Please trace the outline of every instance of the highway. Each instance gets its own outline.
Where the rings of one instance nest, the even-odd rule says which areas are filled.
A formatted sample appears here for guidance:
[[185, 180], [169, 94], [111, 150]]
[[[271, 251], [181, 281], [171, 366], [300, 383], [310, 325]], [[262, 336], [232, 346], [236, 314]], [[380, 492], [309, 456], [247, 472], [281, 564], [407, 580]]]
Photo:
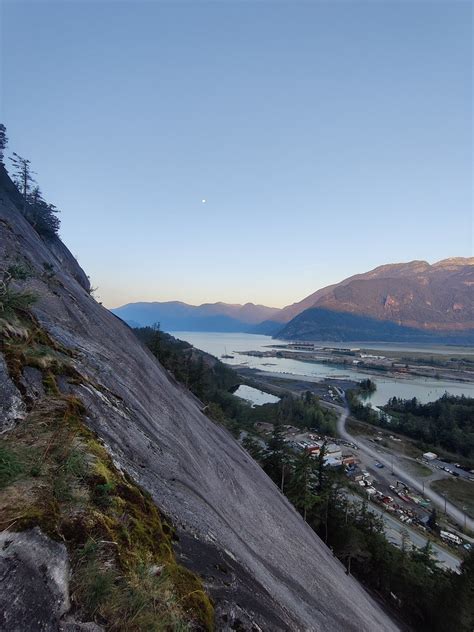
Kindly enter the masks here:
[[[381, 516], [384, 522], [384, 529], [387, 540], [393, 544], [400, 548], [402, 544], [402, 531], [406, 533], [411, 544], [420, 549], [426, 545], [428, 538], [419, 533], [416, 529], [402, 523], [381, 508], [369, 501], [367, 501], [368, 510], [377, 515]], [[461, 560], [456, 554], [439, 545], [438, 543], [431, 541], [433, 552], [440, 565], [452, 570], [459, 572]], [[353, 502], [363, 503], [361, 497], [349, 492], [346, 497]]]
[[[408, 525], [404, 525], [389, 514], [371, 503], [369, 503], [369, 510], [381, 516], [384, 522], [384, 528], [387, 539], [400, 548], [402, 543], [402, 532], [405, 531], [411, 543], [418, 548], [423, 548], [429, 539]], [[431, 541], [434, 554], [440, 565], [452, 570], [458, 572], [461, 560], [453, 553], [436, 543]]]
[[340, 437], [349, 442], [354, 443], [359, 447], [359, 450], [370, 456], [375, 460], [392, 469], [395, 474], [402, 480], [428, 498], [443, 511], [446, 507], [446, 512], [461, 526], [465, 525], [470, 531], [474, 531], [474, 521], [463, 512], [439, 494], [425, 485], [424, 490], [421, 482], [407, 472], [405, 467], [400, 467], [397, 463], [397, 455], [393, 454], [393, 461], [387, 458], [381, 453], [367, 444], [361, 437], [353, 437], [347, 430], [345, 425], [349, 414], [349, 410], [346, 401], [344, 407], [333, 405], [339, 412], [339, 418], [337, 424], [337, 429]]

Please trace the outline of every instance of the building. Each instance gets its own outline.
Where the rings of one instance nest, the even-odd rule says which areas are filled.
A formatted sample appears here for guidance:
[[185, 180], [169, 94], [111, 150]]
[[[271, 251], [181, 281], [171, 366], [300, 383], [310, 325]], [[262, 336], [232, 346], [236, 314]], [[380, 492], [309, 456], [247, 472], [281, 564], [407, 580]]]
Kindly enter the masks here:
[[355, 465], [359, 462], [357, 458], [352, 454], [343, 454], [342, 457], [342, 461], [343, 465], [350, 466]]
[[327, 444], [326, 447], [325, 452], [327, 457], [335, 458], [341, 460], [342, 460], [342, 450], [340, 446], [336, 444], [332, 443], [333, 444]]
[[427, 452], [422, 455], [424, 460], [430, 461], [434, 460], [438, 458], [438, 455], [432, 452]]
[[334, 458], [329, 456], [325, 456], [324, 459], [324, 465], [331, 467], [338, 467], [342, 466], [342, 460], [338, 458]]

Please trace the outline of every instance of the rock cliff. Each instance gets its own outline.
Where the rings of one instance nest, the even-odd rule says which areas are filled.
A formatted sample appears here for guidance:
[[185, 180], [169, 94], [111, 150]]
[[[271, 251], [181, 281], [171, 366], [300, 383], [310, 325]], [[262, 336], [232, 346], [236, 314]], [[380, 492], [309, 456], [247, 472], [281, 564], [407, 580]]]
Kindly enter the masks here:
[[[200, 574], [215, 603], [216, 629], [260, 630], [389, 632], [398, 628], [355, 580], [345, 574], [344, 568], [306, 524], [259, 467], [225, 430], [212, 422], [200, 411], [200, 403], [165, 371], [135, 337], [127, 325], [96, 302], [89, 292], [87, 277], [62, 242], [46, 243], [22, 217], [6, 175], [0, 174], [0, 268], [5, 271], [13, 265], [29, 271], [27, 278], [13, 282], [22, 292], [31, 292], [38, 298], [31, 309], [40, 328], [69, 359], [68, 372], [56, 368], [57, 396], [64, 394], [82, 403], [86, 425], [102, 440], [116, 467], [145, 490], [176, 527], [176, 551], [184, 564]], [[31, 366], [15, 367], [1, 360], [0, 365], [1, 424], [6, 435], [23, 424], [26, 414], [44, 395], [44, 386]], [[21, 536], [15, 536], [15, 547], [21, 547]], [[63, 612], [67, 598], [63, 596], [59, 611]], [[58, 549], [62, 561], [64, 549]]]

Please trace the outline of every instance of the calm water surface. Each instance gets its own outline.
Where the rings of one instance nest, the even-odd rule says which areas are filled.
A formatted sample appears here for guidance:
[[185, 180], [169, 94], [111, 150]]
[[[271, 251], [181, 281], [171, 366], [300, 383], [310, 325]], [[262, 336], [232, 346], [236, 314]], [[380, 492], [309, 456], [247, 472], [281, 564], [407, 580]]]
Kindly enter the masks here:
[[[239, 355], [237, 351], [268, 350], [274, 345], [285, 344], [289, 342], [273, 339], [269, 336], [239, 333], [185, 332], [171, 332], [174, 336], [188, 342], [197, 348], [210, 353], [230, 365], [243, 365], [274, 373], [287, 374], [321, 380], [325, 378], [359, 380], [367, 378], [367, 374], [348, 367], [337, 367], [320, 363], [309, 363], [283, 358], [261, 358]], [[422, 402], [434, 401], [446, 392], [455, 395], [464, 395], [474, 397], [474, 383], [468, 383], [438, 380], [420, 377], [394, 378], [382, 377], [375, 373], [371, 378], [377, 383], [377, 390], [369, 400], [375, 407], [385, 404], [390, 397], [410, 398], [415, 397]], [[383, 350], [387, 352], [404, 350], [449, 355], [460, 353], [474, 355], [474, 349], [446, 346], [414, 345], [416, 346], [362, 343], [346, 343], [320, 342], [321, 346], [359, 347]], [[225, 353], [234, 356], [233, 358], [220, 358]]]
[[270, 403], [276, 403], [281, 399], [278, 397], [260, 390], [246, 385], [240, 385], [238, 389], [233, 394], [251, 403], [255, 406]]

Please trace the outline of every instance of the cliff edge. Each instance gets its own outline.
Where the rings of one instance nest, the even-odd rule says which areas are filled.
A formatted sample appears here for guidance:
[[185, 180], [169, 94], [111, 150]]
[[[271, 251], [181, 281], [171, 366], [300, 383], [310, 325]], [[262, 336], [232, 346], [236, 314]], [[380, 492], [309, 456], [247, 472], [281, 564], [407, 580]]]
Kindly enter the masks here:
[[[96, 302], [90, 294], [87, 277], [61, 242], [46, 243], [24, 219], [16, 204], [14, 191], [3, 173], [0, 179], [0, 268], [5, 271], [13, 266], [28, 270], [27, 278], [14, 280], [14, 286], [37, 297], [31, 309], [39, 327], [68, 359], [68, 371], [55, 370], [56, 397], [65, 396], [79, 402], [86, 426], [101, 439], [117, 471], [144, 489], [174, 525], [176, 549], [182, 563], [201, 575], [206, 588], [215, 601], [215, 629], [326, 631], [388, 632], [398, 629], [358, 583], [346, 574], [342, 565], [301, 518], [266, 475], [230, 435], [201, 412], [199, 402], [159, 365], [124, 323]], [[14, 376], [11, 362], [1, 363], [2, 424], [5, 435], [21, 427], [31, 408], [44, 396], [44, 387], [31, 367], [21, 365]]]

